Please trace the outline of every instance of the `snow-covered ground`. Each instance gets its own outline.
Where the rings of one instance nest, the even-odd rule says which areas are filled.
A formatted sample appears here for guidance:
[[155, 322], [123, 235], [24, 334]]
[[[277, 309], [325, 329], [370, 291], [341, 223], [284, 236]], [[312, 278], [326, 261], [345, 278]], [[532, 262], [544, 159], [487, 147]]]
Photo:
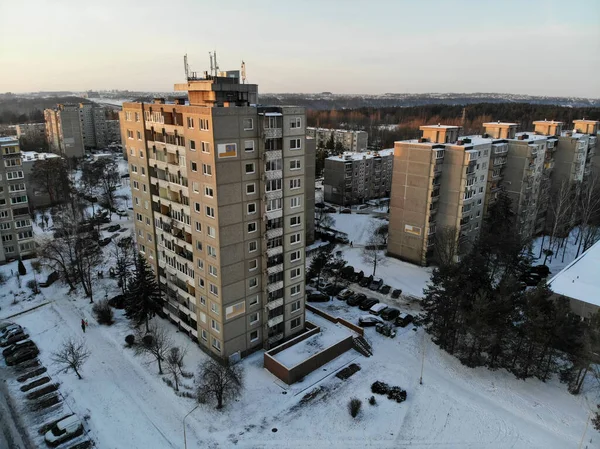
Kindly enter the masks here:
[[[574, 229], [570, 233], [565, 246], [558, 251], [552, 256], [547, 258], [546, 263], [549, 267], [551, 272], [551, 276], [555, 275], [572, 262], [576, 258], [578, 247], [577, 240], [578, 230]], [[534, 264], [542, 264], [546, 258], [544, 254], [540, 255], [542, 242], [542, 237], [538, 237], [533, 241], [532, 248], [533, 257], [535, 257]], [[549, 238], [545, 237], [543, 240], [543, 249], [547, 249], [549, 246]], [[580, 255], [584, 251], [580, 250]]]

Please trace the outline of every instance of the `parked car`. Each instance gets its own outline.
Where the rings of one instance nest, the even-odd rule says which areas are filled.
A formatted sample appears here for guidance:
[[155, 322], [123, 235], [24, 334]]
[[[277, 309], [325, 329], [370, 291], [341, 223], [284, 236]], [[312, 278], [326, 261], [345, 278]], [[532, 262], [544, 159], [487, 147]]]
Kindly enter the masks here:
[[3, 338], [8, 333], [16, 330], [21, 329], [21, 326], [15, 323], [14, 323], [6, 321], [1, 323], [0, 324], [0, 338]]
[[318, 288], [322, 291], [323, 291], [333, 285], [333, 284], [323, 279], [321, 279], [318, 284]]
[[362, 287], [370, 287], [368, 286], [372, 283], [373, 277], [374, 276], [370, 276], [368, 277], [364, 277], [359, 281], [359, 285]]
[[353, 281], [360, 284], [360, 282], [364, 277], [364, 273], [361, 269], [361, 271], [354, 274]]
[[383, 321], [380, 317], [372, 315], [362, 315], [364, 316], [360, 316], [358, 321], [358, 325], [362, 327], [374, 326], [378, 324], [383, 323]]
[[340, 234], [336, 235], [335, 239], [341, 243], [348, 244], [349, 242], [349, 240], [347, 236], [345, 235], [338, 235]]
[[357, 293], [350, 297], [347, 301], [348, 305], [353, 306], [357, 306], [367, 299], [366, 295], [365, 295], [361, 293]]
[[124, 209], [116, 209], [115, 213], [120, 216], [125, 216], [127, 215], [127, 211]]
[[329, 206], [331, 207], [326, 207], [324, 210], [325, 212], [330, 213], [335, 213], [337, 211], [336, 208]]
[[400, 312], [398, 309], [389, 307], [387, 308], [381, 312], [380, 316], [385, 320], [389, 321], [393, 321], [399, 316]]
[[341, 214], [350, 214], [352, 213], [351, 209], [347, 208], [345, 208], [340, 211]]
[[378, 316], [389, 306], [386, 304], [382, 303], [378, 303], [374, 305], [369, 309], [369, 313], [373, 314], [374, 315], [378, 315]]
[[400, 289], [394, 289], [392, 292], [391, 297], [395, 299], [399, 298], [402, 293], [402, 290]]
[[324, 293], [326, 293], [331, 296], [335, 296], [339, 293], [344, 289], [344, 285], [339, 285], [331, 284], [331, 285], [323, 289]]
[[376, 326], [376, 331], [381, 334], [390, 337], [390, 338], [394, 338], [396, 336], [396, 332], [392, 325], [391, 325], [387, 323], [378, 323]]
[[83, 426], [81, 420], [75, 415], [71, 415], [59, 421], [51, 427], [52, 428], [45, 433], [45, 442], [51, 446], [57, 446], [62, 443], [83, 434]]
[[37, 347], [33, 341], [32, 340], [26, 339], [11, 345], [3, 350], [2, 354], [5, 358], [14, 354], [18, 351], [28, 348]]
[[27, 347], [29, 348], [24, 348], [18, 351], [7, 357], [6, 357], [5, 361], [8, 366], [16, 365], [21, 363], [35, 358], [39, 353], [39, 349], [36, 347]]
[[22, 329], [18, 330], [19, 331], [9, 333], [4, 337], [0, 339], [0, 347], [6, 347], [13, 344], [26, 339], [29, 338], [29, 335], [25, 333]]
[[119, 224], [115, 224], [110, 226], [105, 229], [109, 232], [116, 232], [120, 230], [121, 229], [121, 225]]
[[309, 302], [328, 302], [330, 299], [329, 295], [317, 291], [307, 295], [306, 301]]
[[111, 240], [110, 236], [99, 241], [98, 244], [101, 247], [107, 246], [111, 241], [112, 239]]
[[338, 293], [337, 298], [344, 301], [350, 298], [355, 293], [351, 290], [349, 289], [345, 289]]
[[380, 293], [386, 295], [390, 292], [391, 288], [389, 285], [383, 285], [379, 290]]
[[361, 309], [359, 310], [367, 311], [371, 309], [371, 307], [380, 302], [378, 301], [380, 300], [373, 298], [368, 298], [368, 299], [362, 302], [359, 307]]
[[400, 313], [398, 317], [395, 320], [395, 324], [396, 326], [405, 327], [412, 322], [414, 318], [412, 315], [405, 313]]
[[383, 286], [383, 280], [380, 278], [373, 278], [370, 284], [369, 285], [369, 289], [375, 291], [376, 291], [381, 287]]
[[346, 280], [353, 280], [355, 276], [354, 267], [348, 265], [341, 269], [341, 277]]
[[43, 282], [39, 283], [39, 286], [43, 288], [49, 287], [51, 285], [59, 279], [59, 274], [57, 271], [53, 271], [48, 277], [45, 282]]

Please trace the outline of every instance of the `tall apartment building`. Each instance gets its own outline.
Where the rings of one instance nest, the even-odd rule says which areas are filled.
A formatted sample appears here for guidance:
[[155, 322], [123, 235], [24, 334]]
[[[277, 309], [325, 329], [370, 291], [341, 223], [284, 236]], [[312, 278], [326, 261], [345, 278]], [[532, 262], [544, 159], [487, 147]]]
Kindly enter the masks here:
[[60, 104], [55, 108], [45, 110], [46, 138], [51, 151], [64, 157], [84, 157], [86, 149], [103, 148], [107, 146], [107, 128], [104, 109], [92, 103], [82, 103], [78, 104]]
[[0, 150], [3, 162], [0, 168], [0, 233], [2, 240], [0, 247], [0, 263], [19, 258], [24, 258], [35, 254], [35, 248], [25, 179], [22, 163], [22, 158], [18, 140], [13, 137], [0, 137]]
[[24, 138], [29, 139], [33, 141], [43, 140], [45, 136], [45, 123], [27, 123], [25, 124], [20, 124], [16, 125], [16, 132], [18, 138]]
[[342, 145], [346, 151], [357, 152], [362, 152], [367, 150], [368, 138], [367, 132], [359, 130], [331, 129], [324, 128], [306, 127], [307, 136], [316, 139], [318, 148], [324, 148], [333, 135], [334, 142]]
[[388, 149], [377, 152], [357, 153], [347, 152], [339, 156], [333, 156], [326, 159], [324, 166], [324, 199], [329, 202], [345, 206], [356, 204], [361, 204], [368, 200], [389, 197], [391, 192], [392, 170], [394, 155], [394, 149]]
[[458, 242], [463, 249], [478, 235], [483, 218], [484, 203], [493, 139], [477, 136], [459, 137], [461, 128], [457, 126], [421, 126], [422, 139], [395, 142], [390, 209], [388, 251], [390, 255], [421, 265], [426, 265], [435, 259], [436, 232], [453, 231]]
[[[305, 231], [314, 214], [306, 192], [314, 188], [314, 166], [307, 161], [307, 153], [315, 150], [307, 147], [304, 107], [256, 107], [257, 85], [241, 84], [237, 72], [227, 72], [220, 76], [206, 75], [175, 86], [176, 90], [188, 92], [189, 106], [182, 100], [170, 105], [159, 99], [152, 103], [124, 103], [120, 118], [123, 144], [127, 153], [130, 167], [137, 245], [155, 271], [166, 297], [163, 311], [206, 350], [223, 359], [243, 356], [263, 347], [270, 348], [304, 329]], [[307, 168], [313, 166], [312, 183]]]

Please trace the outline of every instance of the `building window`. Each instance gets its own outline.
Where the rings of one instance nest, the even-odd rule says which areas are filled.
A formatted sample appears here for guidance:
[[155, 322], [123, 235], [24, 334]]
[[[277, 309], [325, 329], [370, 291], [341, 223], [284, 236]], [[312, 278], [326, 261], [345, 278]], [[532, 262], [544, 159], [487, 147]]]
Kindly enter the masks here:
[[250, 174], [255, 173], [255, 164], [253, 163], [249, 163], [245, 164], [245, 172], [246, 174]]
[[257, 259], [252, 259], [254, 260], [250, 260], [248, 265], [249, 267], [249, 271], [253, 271], [253, 270], [257, 269]]
[[196, 242], [196, 246], [198, 251], [202, 251], [203, 247], [203, 243], [202, 242], [197, 240]]
[[127, 138], [129, 139], [133, 139], [133, 131], [131, 130], [127, 130]]
[[301, 234], [299, 233], [295, 233], [297, 234], [292, 234], [290, 237], [290, 243], [292, 244], [296, 244], [301, 242]]
[[248, 203], [247, 206], [247, 212], [248, 214], [252, 214], [256, 213], [256, 203]]
[[244, 146], [245, 153], [246, 152], [254, 152], [254, 141], [252, 140], [246, 140]]
[[217, 332], [220, 332], [220, 325], [216, 320], [212, 319], [211, 320], [211, 328]]
[[296, 279], [294, 278], [300, 277], [301, 273], [301, 269], [299, 268], [295, 268], [291, 270], [290, 271], [290, 278], [292, 279]]
[[210, 186], [205, 186], [204, 193], [204, 195], [208, 197], [213, 198], [214, 194], [214, 191], [212, 187]]
[[210, 152], [210, 143], [208, 142], [201, 142], [202, 150], [203, 153], [205, 153], [209, 154]]
[[301, 254], [299, 250], [297, 251], [293, 251], [295, 252], [290, 253], [290, 261], [293, 262], [294, 262], [301, 259]]
[[212, 337], [212, 346], [219, 352], [221, 352], [221, 345], [220, 341]]
[[253, 306], [258, 304], [259, 302], [259, 296], [257, 295], [251, 299], [249, 303], [250, 306]]
[[265, 171], [272, 171], [281, 170], [282, 168], [282, 160], [280, 159], [275, 159], [271, 160], [267, 160], [265, 167]]
[[299, 159], [295, 159], [290, 161], [290, 170], [298, 170], [301, 168], [301, 164]]
[[301, 118], [299, 117], [292, 117], [290, 121], [290, 128], [294, 129], [295, 128], [301, 128]]
[[198, 193], [199, 191], [199, 183], [197, 182], [193, 182], [192, 184], [192, 188], [195, 193]]
[[248, 282], [248, 285], [250, 289], [255, 288], [258, 286], [258, 282], [256, 277], [252, 278], [250, 278]]
[[227, 307], [225, 311], [226, 315], [225, 314], [226, 319], [230, 319], [245, 313], [245, 303], [246, 302], [242, 301], [240, 302]]
[[215, 215], [214, 208], [210, 206], [205, 206], [205, 212], [206, 216], [210, 217], [211, 218], [215, 218]]
[[282, 207], [282, 198], [277, 198], [269, 200], [268, 201], [266, 206], [266, 210], [269, 211], [280, 210]]
[[141, 214], [137, 213], [136, 214], [136, 219], [141, 222], [143, 221], [143, 216]]
[[219, 307], [216, 303], [212, 302], [211, 303], [211, 311], [217, 315], [219, 315], [220, 314]]
[[257, 251], [257, 241], [252, 241], [248, 243], [248, 248], [249, 252], [253, 252]]
[[291, 326], [290, 324], [291, 329], [293, 329], [299, 327], [301, 324], [301, 318], [296, 318], [291, 321]]
[[136, 132], [137, 138], [138, 140], [142, 140], [141, 136], [141, 132], [139, 131]]
[[250, 338], [251, 342], [254, 342], [258, 340], [258, 330], [257, 330], [250, 332]]
[[201, 232], [202, 230], [202, 226], [200, 222], [195, 222], [195, 228], [197, 232]]
[[207, 226], [207, 234], [209, 237], [214, 238], [216, 237], [216, 233], [215, 228], [211, 227], [212, 226]]
[[251, 183], [246, 185], [246, 194], [254, 194], [255, 192], [255, 183]]
[[301, 188], [301, 179], [299, 178], [294, 178], [296, 179], [292, 179], [289, 181], [290, 189], [297, 189]]
[[191, 117], [187, 117], [187, 127], [191, 129], [195, 128], [194, 127], [194, 119]]
[[205, 341], [207, 341], [207, 331], [205, 329], [201, 329], [201, 338]]
[[294, 197], [290, 198], [290, 207], [293, 208], [299, 207], [301, 203], [300, 201], [300, 197]]
[[294, 312], [300, 310], [300, 301], [296, 301], [292, 303], [291, 308], [291, 312]]
[[197, 163], [195, 162], [191, 162], [191, 169], [193, 172], [197, 172]]
[[217, 253], [215, 248], [209, 245], [207, 245], [207, 254], [212, 257], [217, 257]]
[[146, 174], [145, 169], [146, 168], [142, 166], [141, 168], [141, 172], [142, 176], [145, 176]]
[[252, 130], [253, 128], [253, 119], [251, 118], [244, 118], [243, 121], [243, 129], [246, 130]]
[[212, 176], [212, 166], [207, 164], [202, 163], [203, 169], [203, 174], [208, 176]]
[[301, 149], [301, 139], [299, 138], [295, 138], [290, 140], [290, 150], [294, 150]]
[[217, 297], [218, 297], [218, 287], [215, 285], [211, 283], [209, 283], [209, 289], [212, 294]]
[[195, 212], [200, 213], [201, 211], [201, 207], [200, 203], [196, 202], [194, 204]]
[[140, 116], [138, 112], [135, 112], [135, 121], [138, 122], [140, 121]]
[[290, 295], [293, 296], [300, 294], [301, 290], [301, 288], [300, 284], [296, 284], [290, 288]]
[[248, 223], [247, 227], [248, 233], [256, 232], [257, 230], [257, 223], [255, 222], [250, 222], [252, 223]]
[[14, 246], [7, 246], [5, 247], [4, 248], [5, 252], [8, 253], [13, 253], [15, 251]]
[[252, 325], [256, 324], [259, 320], [259, 314], [257, 313], [252, 313], [250, 316], [250, 325]]
[[301, 216], [295, 216], [290, 218], [290, 226], [299, 226], [301, 223]]
[[[206, 298], [203, 296], [201, 296], [200, 299], [200, 304], [204, 306], [206, 306]], [[201, 318], [203, 322], [206, 322], [206, 316], [205, 314], [201, 312]]]
[[209, 123], [208, 119], [199, 119], [199, 121], [200, 129], [205, 131], [209, 130]]
[[196, 149], [195, 141], [193, 140], [189, 140], [189, 148], [191, 151], [195, 151]]
[[133, 181], [133, 185], [134, 189], [139, 190], [139, 185], [138, 181]]
[[203, 278], [199, 278], [198, 281], [199, 281], [198, 284], [200, 288], [204, 289], [205, 287], [205, 282]]
[[198, 259], [197, 261], [198, 269], [203, 270], [204, 270], [204, 261], [202, 259]]
[[130, 113], [130, 111], [126, 111], [125, 113], [126, 121], [132, 121], [131, 111]]

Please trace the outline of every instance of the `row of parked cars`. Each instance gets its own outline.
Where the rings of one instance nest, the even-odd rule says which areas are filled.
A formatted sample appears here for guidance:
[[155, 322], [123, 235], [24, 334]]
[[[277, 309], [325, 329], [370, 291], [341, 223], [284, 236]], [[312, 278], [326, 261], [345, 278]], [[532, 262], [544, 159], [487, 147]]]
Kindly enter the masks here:
[[386, 321], [393, 322], [396, 326], [405, 327], [413, 321], [413, 316], [407, 313], [403, 313], [397, 308], [391, 307], [386, 304], [382, 303], [376, 298], [368, 298], [365, 294], [353, 292], [351, 289], [343, 289], [337, 296], [338, 299], [346, 301], [349, 306], [356, 306], [361, 310], [369, 312], [369, 315], [364, 315], [359, 318], [359, 325], [364, 327], [369, 326], [373, 326], [379, 323], [383, 323]]

